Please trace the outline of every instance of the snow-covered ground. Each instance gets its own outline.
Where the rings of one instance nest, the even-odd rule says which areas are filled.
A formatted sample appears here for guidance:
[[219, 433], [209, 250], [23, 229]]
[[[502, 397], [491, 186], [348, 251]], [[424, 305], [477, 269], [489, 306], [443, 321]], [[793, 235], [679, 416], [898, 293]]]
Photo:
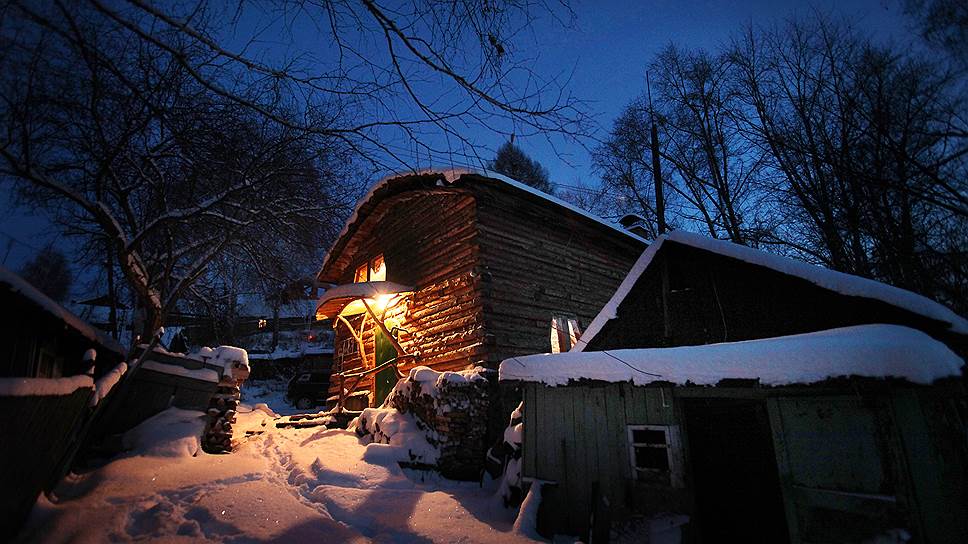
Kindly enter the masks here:
[[[265, 405], [241, 405], [235, 430], [236, 438], [248, 436], [232, 454], [210, 455], [200, 451], [198, 437], [204, 424], [203, 413], [170, 408], [124, 436], [130, 451], [92, 472], [67, 476], [50, 499], [41, 496], [19, 540], [30, 542], [88, 542], [154, 540], [169, 542], [313, 542], [526, 542], [530, 540], [512, 531], [516, 511], [505, 509], [495, 495], [496, 483], [455, 482], [413, 471], [405, 471], [387, 457], [368, 450], [386, 448], [384, 444], [363, 444], [353, 432], [321, 428], [275, 428], [273, 411]], [[268, 392], [262, 402], [274, 398]]]
[[251, 380], [246, 381], [241, 388], [241, 403], [253, 405], [263, 403], [267, 405], [278, 415], [291, 415], [306, 412], [293, 406], [286, 398], [288, 379], [281, 379]]

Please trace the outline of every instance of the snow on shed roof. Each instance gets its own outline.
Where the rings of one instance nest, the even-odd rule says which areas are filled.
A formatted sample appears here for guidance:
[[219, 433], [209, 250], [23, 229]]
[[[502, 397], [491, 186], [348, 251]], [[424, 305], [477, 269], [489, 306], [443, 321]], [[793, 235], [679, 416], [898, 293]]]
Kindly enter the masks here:
[[580, 351], [598, 334], [608, 321], [617, 317], [617, 309], [641, 276], [665, 241], [671, 241], [767, 268], [806, 280], [819, 286], [844, 295], [878, 300], [924, 317], [946, 323], [951, 331], [960, 334], [968, 334], [968, 321], [945, 306], [924, 296], [877, 281], [832, 270], [804, 262], [725, 241], [683, 231], [674, 231], [658, 237], [639, 258], [610, 300], [593, 320], [573, 350]]
[[43, 293], [18, 275], [0, 266], [0, 284], [5, 284], [11, 292], [19, 293], [40, 308], [63, 322], [80, 333], [87, 338], [100, 344], [109, 349], [121, 354], [125, 351], [118, 342], [103, 332], [89, 324]]
[[812, 383], [839, 376], [888, 377], [905, 378], [916, 383], [930, 384], [937, 379], [959, 375], [964, 361], [945, 345], [920, 331], [897, 325], [876, 324], [841, 328], [812, 333], [739, 342], [679, 347], [539, 354], [507, 359], [500, 364], [499, 380], [538, 382], [553, 386], [566, 385], [573, 380], [587, 379], [611, 382], [631, 382], [639, 386], [660, 380], [683, 385], [688, 381], [698, 385], [714, 385], [723, 379], [758, 379], [765, 385]]
[[464, 168], [440, 169], [431, 168], [411, 173], [399, 174], [393, 174], [383, 178], [373, 185], [364, 197], [359, 200], [353, 212], [336, 238], [332, 246], [324, 257], [320, 272], [325, 269], [333, 255], [333, 251], [350, 230], [351, 226], [360, 219], [360, 211], [363, 206], [372, 200], [377, 191], [387, 186], [392, 180], [412, 176], [439, 174], [444, 182], [452, 184], [465, 175], [473, 175], [506, 185], [531, 194], [605, 226], [640, 242], [650, 242], [627, 230], [618, 223], [611, 222], [535, 188], [498, 173], [484, 169]]

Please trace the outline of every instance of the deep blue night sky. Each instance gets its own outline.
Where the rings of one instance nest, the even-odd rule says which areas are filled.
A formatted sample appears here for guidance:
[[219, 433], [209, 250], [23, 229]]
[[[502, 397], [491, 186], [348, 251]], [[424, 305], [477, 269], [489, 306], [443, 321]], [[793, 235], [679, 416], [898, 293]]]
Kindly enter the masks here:
[[[812, 8], [830, 15], [848, 17], [860, 29], [886, 40], [907, 42], [911, 23], [901, 12], [899, 2], [886, 0], [823, 1], [804, 3], [790, 0], [733, 2], [719, 2], [704, 0], [660, 0], [645, 2], [576, 2], [572, 4], [577, 16], [573, 28], [566, 28], [547, 20], [537, 20], [529, 35], [523, 35], [519, 48], [535, 59], [534, 70], [548, 77], [563, 73], [573, 73], [568, 89], [577, 97], [587, 101], [603, 131], [607, 131], [612, 120], [630, 100], [643, 91], [645, 66], [659, 50], [672, 42], [687, 47], [716, 48], [747, 23], [771, 25], [796, 14], [807, 14]], [[0, 255], [6, 267], [16, 269], [39, 248], [50, 243], [69, 250], [44, 218], [13, 209], [4, 194], [0, 199]], [[589, 184], [596, 183], [587, 152], [578, 144], [532, 136], [516, 142], [549, 169], [553, 182], [570, 185], [580, 180]], [[504, 141], [504, 136], [475, 129], [468, 135], [483, 148], [481, 155], [489, 153]], [[299, 31], [291, 37], [280, 37], [276, 43], [286, 45], [278, 50], [291, 52], [300, 49], [317, 37], [309, 31]]]

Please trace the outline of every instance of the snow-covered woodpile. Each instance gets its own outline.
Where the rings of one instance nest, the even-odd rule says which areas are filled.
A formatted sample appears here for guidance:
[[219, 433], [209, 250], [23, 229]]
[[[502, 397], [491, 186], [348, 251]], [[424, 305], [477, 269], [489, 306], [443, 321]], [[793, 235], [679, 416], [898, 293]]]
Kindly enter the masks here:
[[[393, 436], [399, 432], [394, 414], [387, 415], [388, 411], [412, 416], [417, 426], [422, 428], [429, 444], [437, 449], [436, 466], [445, 477], [456, 479], [478, 479], [483, 468], [490, 387], [484, 368], [478, 367], [458, 372], [437, 372], [426, 367], [416, 367], [397, 384], [381, 409], [365, 409], [355, 427], [358, 434], [371, 436], [375, 442], [394, 444]], [[422, 462], [434, 461], [424, 456]]]
[[232, 443], [233, 425], [236, 421], [236, 412], [240, 398], [240, 388], [250, 373], [246, 351], [240, 348], [222, 346], [212, 351], [213, 362], [224, 365], [224, 370], [219, 381], [216, 392], [212, 397], [207, 413], [208, 419], [202, 441], [202, 448], [208, 453], [232, 452]]

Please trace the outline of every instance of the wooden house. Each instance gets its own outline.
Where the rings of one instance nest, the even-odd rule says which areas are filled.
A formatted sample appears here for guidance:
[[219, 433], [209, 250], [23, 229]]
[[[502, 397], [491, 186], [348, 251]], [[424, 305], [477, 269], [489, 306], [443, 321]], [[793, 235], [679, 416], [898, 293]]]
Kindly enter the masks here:
[[646, 246], [646, 241], [617, 226], [534, 189], [494, 173], [462, 170], [394, 176], [381, 181], [362, 199], [323, 262], [318, 281], [334, 285], [319, 300], [317, 319], [331, 319], [336, 332], [330, 405], [339, 402], [351, 408], [380, 405], [401, 372], [420, 364], [441, 371], [462, 369], [474, 364], [496, 369], [502, 359], [530, 352], [567, 351], [617, 287]]
[[968, 509], [968, 461], [964, 359], [968, 322], [947, 308], [914, 293], [747, 248], [678, 231], [660, 237], [648, 248], [569, 354], [517, 357], [501, 363], [501, 384], [523, 386], [523, 477], [553, 483], [543, 492], [542, 521], [547, 531], [607, 538], [609, 518], [613, 527], [664, 513], [682, 514], [690, 520], [681, 532], [687, 541], [844, 542], [910, 537], [919, 542], [960, 542], [968, 539], [968, 524], [960, 513]]

